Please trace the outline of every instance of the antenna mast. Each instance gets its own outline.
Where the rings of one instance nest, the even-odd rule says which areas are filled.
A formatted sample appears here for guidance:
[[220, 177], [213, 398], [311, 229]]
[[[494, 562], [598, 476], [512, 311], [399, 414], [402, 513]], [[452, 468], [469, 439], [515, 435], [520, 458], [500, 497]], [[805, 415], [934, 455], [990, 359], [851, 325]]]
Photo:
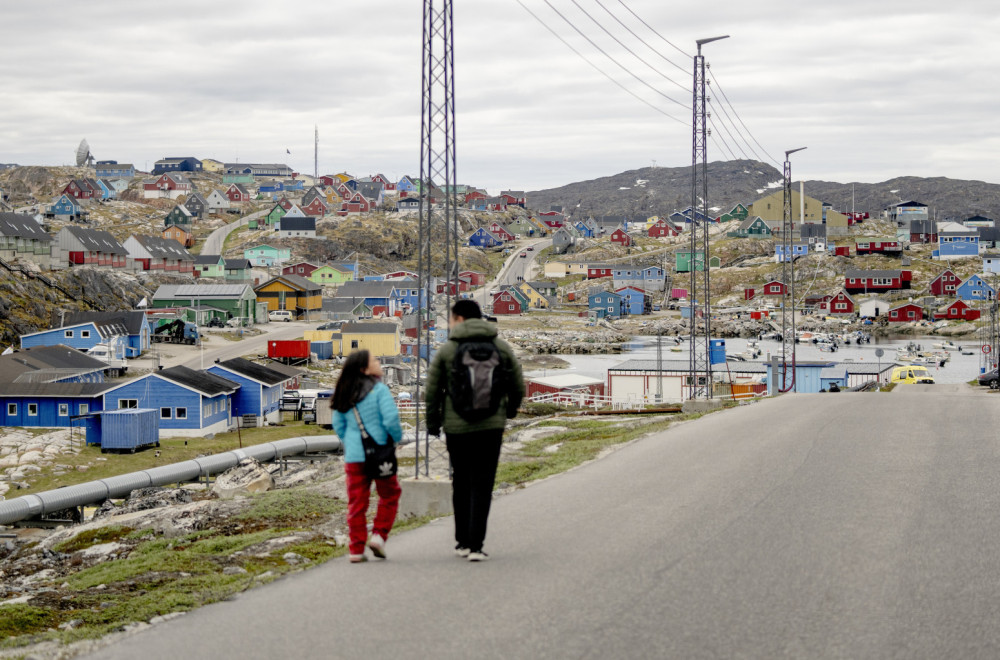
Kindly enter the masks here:
[[318, 178], [318, 146], [319, 142], [318, 131], [318, 125], [314, 125], [314, 186]]

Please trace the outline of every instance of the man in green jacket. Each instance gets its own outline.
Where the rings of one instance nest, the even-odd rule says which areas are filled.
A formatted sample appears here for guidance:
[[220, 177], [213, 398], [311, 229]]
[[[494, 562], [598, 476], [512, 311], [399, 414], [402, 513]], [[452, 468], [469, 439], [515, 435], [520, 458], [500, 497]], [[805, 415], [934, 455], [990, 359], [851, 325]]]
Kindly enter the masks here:
[[[453, 471], [453, 501], [455, 525], [456, 554], [472, 561], [483, 561], [489, 557], [482, 551], [506, 418], [514, 418], [525, 392], [521, 368], [510, 346], [498, 338], [496, 324], [483, 320], [479, 305], [471, 300], [458, 300], [451, 309], [449, 340], [438, 349], [429, 371], [425, 398], [427, 428], [430, 435], [438, 435], [443, 428]], [[456, 356], [463, 342], [492, 342], [496, 347], [506, 379], [505, 391], [499, 399], [499, 406], [493, 414], [480, 421], [469, 421], [457, 412], [453, 400], [452, 368]]]

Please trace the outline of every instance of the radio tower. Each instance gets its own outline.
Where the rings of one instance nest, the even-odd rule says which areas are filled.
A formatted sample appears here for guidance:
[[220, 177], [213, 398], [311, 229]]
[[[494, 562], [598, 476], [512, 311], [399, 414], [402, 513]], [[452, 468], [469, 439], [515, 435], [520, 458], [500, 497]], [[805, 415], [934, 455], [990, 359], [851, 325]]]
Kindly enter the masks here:
[[[696, 40], [697, 53], [694, 58], [692, 120], [692, 178], [690, 220], [690, 257], [689, 261], [690, 283], [689, 299], [690, 309], [689, 368], [690, 399], [701, 397], [712, 398], [712, 377], [710, 355], [711, 324], [710, 279], [708, 254], [709, 247], [707, 152], [707, 141], [710, 133], [707, 127], [705, 61], [701, 53], [702, 45], [729, 37], [725, 36]], [[703, 314], [704, 336], [698, 337], [698, 310]], [[699, 265], [702, 283], [699, 287]]]
[[[795, 386], [796, 353], [795, 338], [796, 333], [795, 316], [795, 300], [794, 259], [792, 253], [792, 237], [794, 224], [792, 218], [792, 188], [790, 154], [806, 149], [806, 147], [785, 151], [782, 240], [782, 282], [784, 289], [782, 300], [782, 374], [778, 389], [782, 392], [792, 391]], [[791, 363], [791, 370], [789, 373], [789, 359]]]
[[[421, 358], [430, 357], [434, 336], [434, 327], [440, 324], [446, 327], [454, 293], [448, 283], [458, 281], [458, 231], [457, 206], [453, 197], [456, 186], [456, 162], [453, 24], [452, 0], [423, 0], [422, 104], [421, 150], [419, 191], [418, 278], [417, 374], [416, 404], [422, 400], [421, 383], [422, 373]], [[420, 476], [422, 456], [424, 475], [429, 474], [430, 441], [417, 406], [416, 421], [417, 436], [415, 476]], [[433, 284], [435, 276], [442, 276], [445, 283], [444, 294], [435, 301]]]

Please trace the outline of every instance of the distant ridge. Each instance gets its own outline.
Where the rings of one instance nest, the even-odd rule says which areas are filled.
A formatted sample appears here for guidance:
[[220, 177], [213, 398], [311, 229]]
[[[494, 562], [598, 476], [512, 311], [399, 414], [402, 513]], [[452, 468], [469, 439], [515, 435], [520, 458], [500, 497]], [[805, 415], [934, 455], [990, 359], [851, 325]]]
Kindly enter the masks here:
[[[590, 215], [668, 215], [691, 204], [690, 166], [673, 168], [648, 167], [551, 189], [527, 192], [528, 204], [534, 210], [546, 210], [558, 204], [575, 217]], [[983, 215], [1000, 221], [1000, 184], [940, 177], [929, 178], [904, 176], [877, 183], [854, 183], [854, 209], [876, 214], [890, 204], [914, 200], [927, 204], [933, 217], [939, 220], [951, 219], [960, 220], [976, 215]], [[727, 211], [739, 202], [749, 204], [779, 187], [783, 174], [772, 166], [758, 161], [736, 160], [709, 163], [709, 205]], [[832, 204], [837, 210], [850, 211], [852, 203], [852, 184], [806, 180], [806, 194]]]

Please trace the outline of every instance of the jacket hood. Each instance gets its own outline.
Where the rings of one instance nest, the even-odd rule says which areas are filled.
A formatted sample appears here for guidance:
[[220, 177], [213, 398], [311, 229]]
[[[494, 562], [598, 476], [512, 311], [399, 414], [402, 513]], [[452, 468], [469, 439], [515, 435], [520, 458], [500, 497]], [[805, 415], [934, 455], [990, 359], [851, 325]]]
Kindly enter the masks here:
[[479, 319], [468, 319], [461, 323], [451, 330], [449, 339], [460, 340], [490, 340], [495, 339], [498, 335], [497, 324]]

